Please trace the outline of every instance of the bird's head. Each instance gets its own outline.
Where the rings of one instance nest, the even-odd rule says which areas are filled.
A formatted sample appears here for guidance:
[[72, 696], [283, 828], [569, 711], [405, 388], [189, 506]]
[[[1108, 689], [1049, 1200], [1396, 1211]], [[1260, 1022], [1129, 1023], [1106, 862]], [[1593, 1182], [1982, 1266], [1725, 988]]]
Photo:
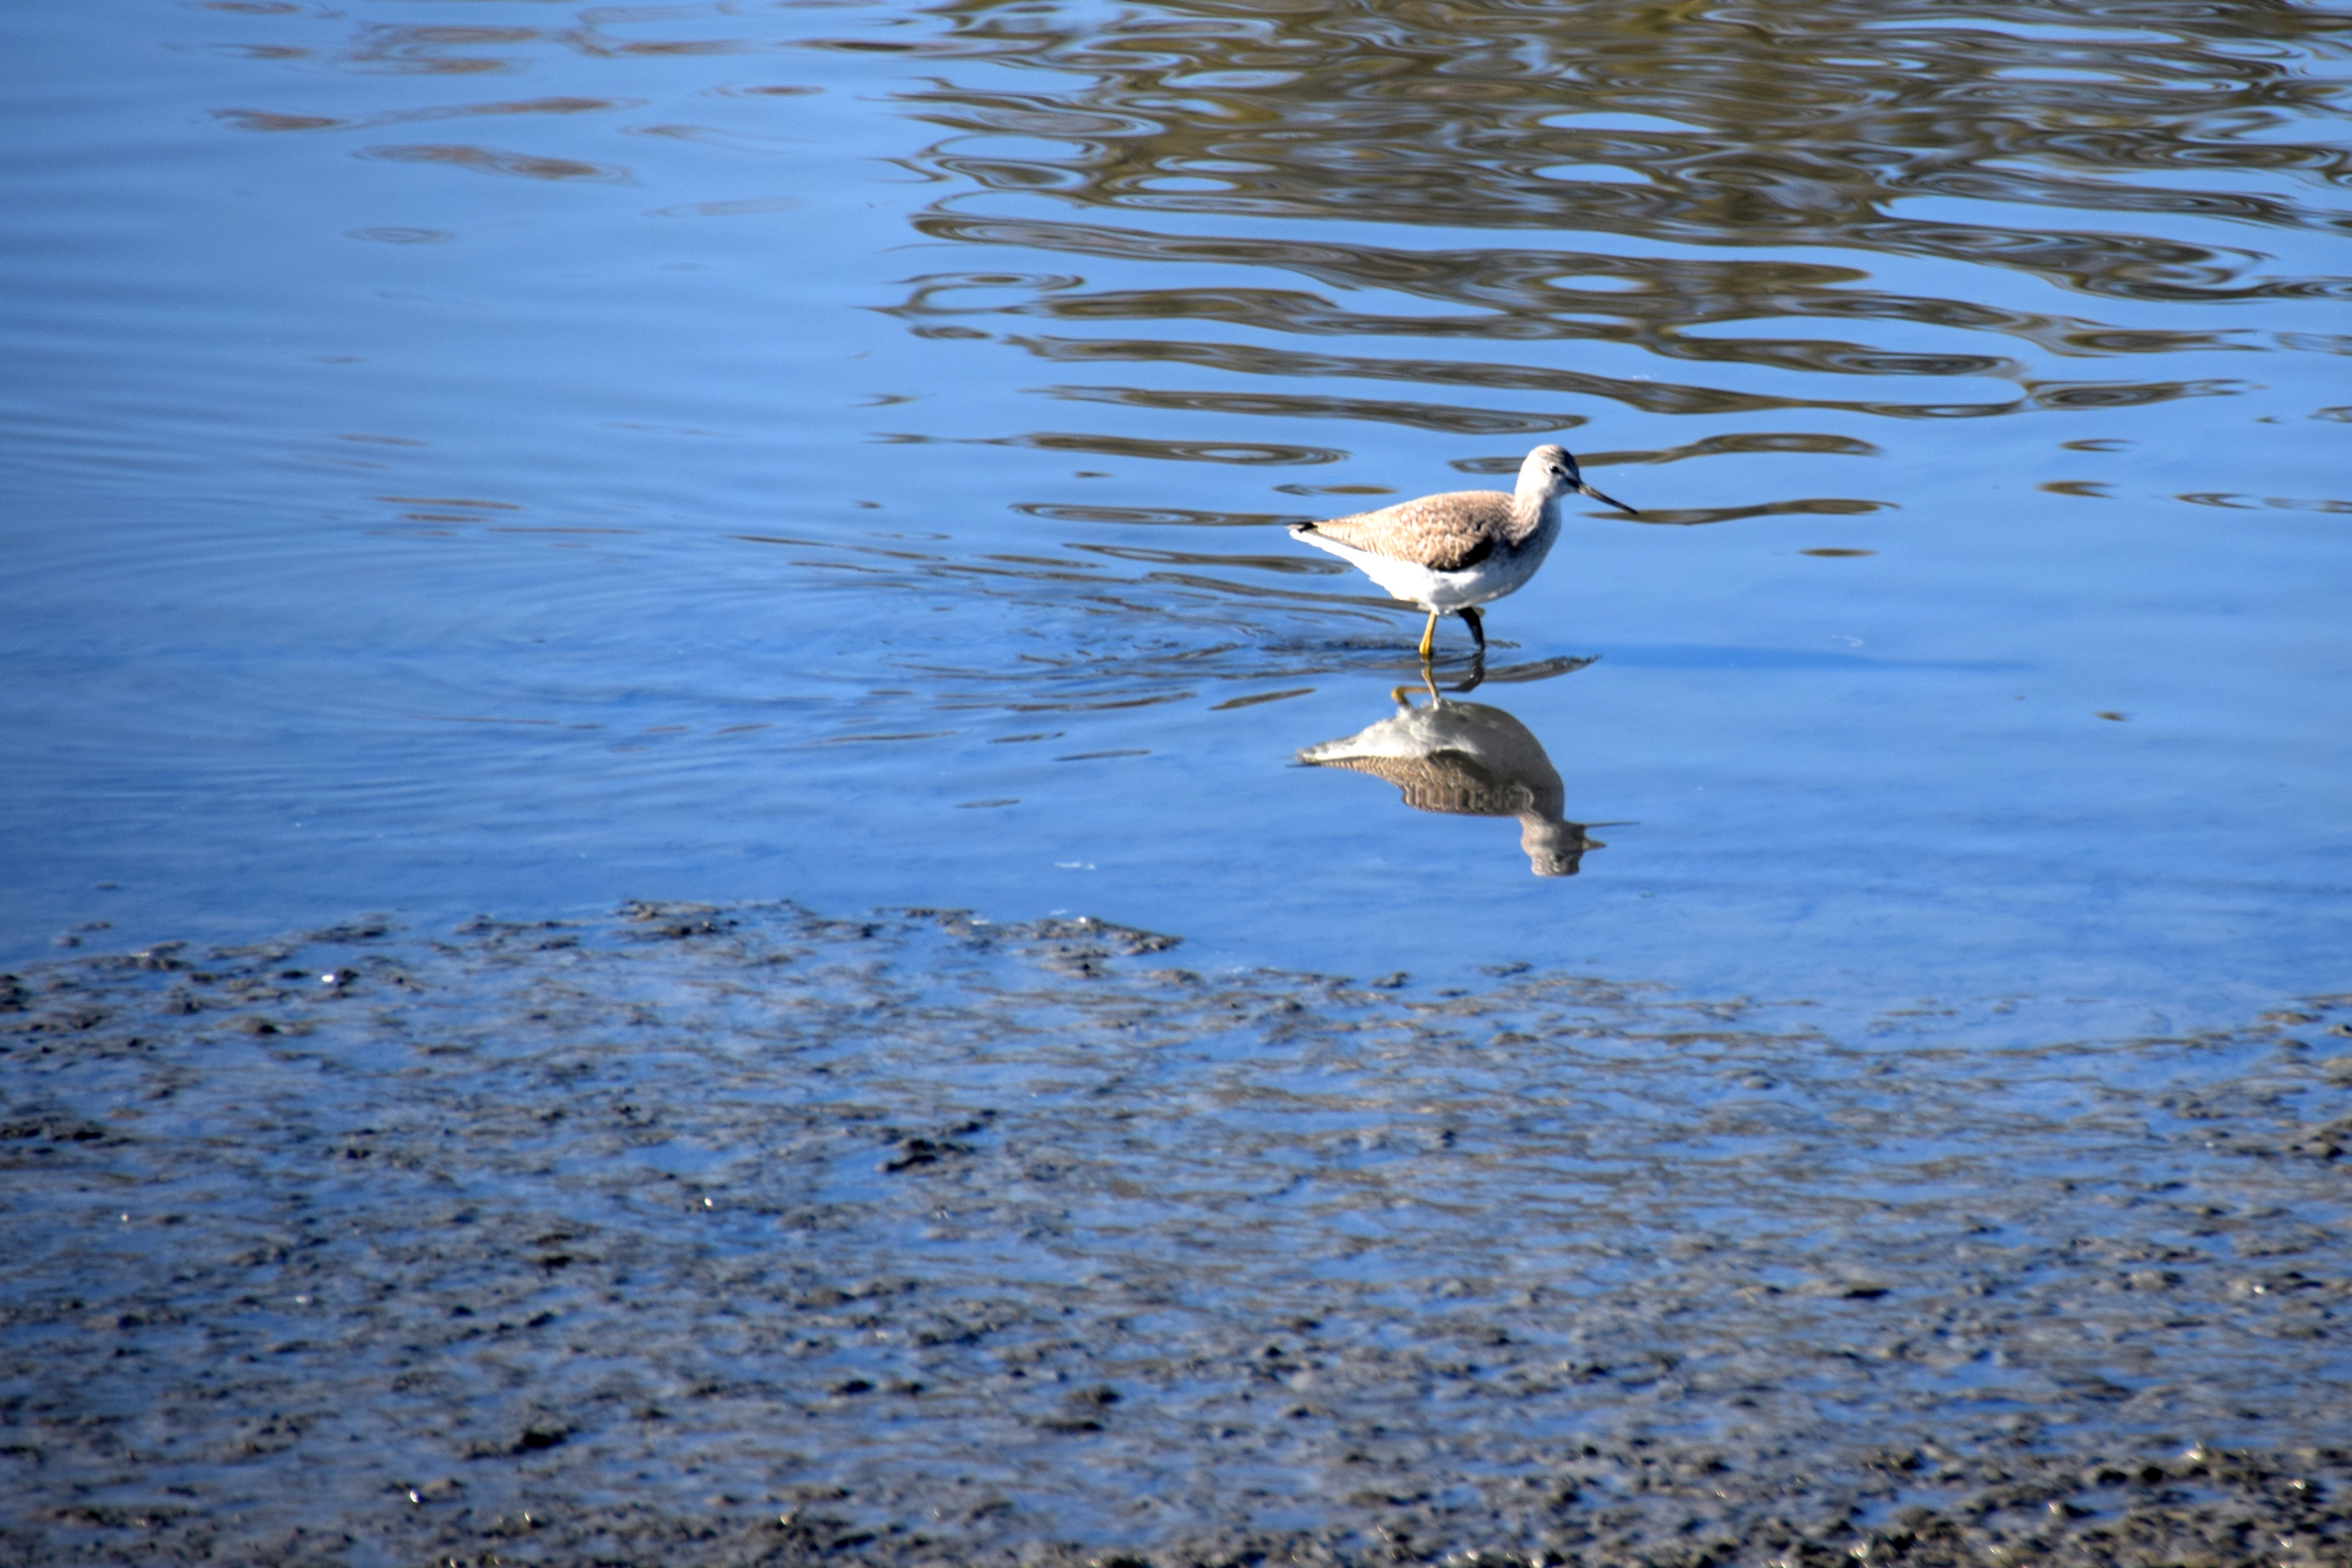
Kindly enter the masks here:
[[1521, 817], [1521, 849], [1529, 856], [1531, 872], [1538, 878], [1577, 876], [1582, 856], [1590, 850], [1606, 847], [1599, 840], [1589, 837], [1581, 825], [1559, 821], [1548, 821], [1530, 816]]
[[1533, 488], [1547, 500], [1578, 492], [1637, 518], [1641, 515], [1633, 509], [1606, 496], [1583, 480], [1574, 456], [1557, 444], [1544, 444], [1534, 448], [1524, 461], [1520, 474], [1521, 491]]

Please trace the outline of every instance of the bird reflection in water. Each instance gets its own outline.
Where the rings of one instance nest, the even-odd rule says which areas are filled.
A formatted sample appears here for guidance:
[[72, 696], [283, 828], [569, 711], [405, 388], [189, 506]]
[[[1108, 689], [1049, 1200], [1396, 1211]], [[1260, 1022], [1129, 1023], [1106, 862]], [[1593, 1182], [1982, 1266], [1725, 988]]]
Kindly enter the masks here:
[[[1454, 700], [1441, 693], [1428, 667], [1423, 667], [1426, 702], [1415, 702], [1413, 687], [1401, 684], [1391, 692], [1397, 712], [1349, 736], [1307, 748], [1297, 753], [1299, 763], [1377, 775], [1399, 787], [1405, 804], [1416, 810], [1454, 815], [1516, 817], [1520, 825], [1520, 843], [1537, 877], [1575, 876], [1585, 851], [1605, 847], [1587, 832], [1594, 825], [1564, 820], [1564, 786], [1541, 743], [1518, 719], [1499, 707]], [[1483, 669], [1474, 667], [1473, 677], [1454, 690], [1466, 693], [1483, 679]], [[1572, 660], [1545, 673], [1563, 673], [1591, 661]]]

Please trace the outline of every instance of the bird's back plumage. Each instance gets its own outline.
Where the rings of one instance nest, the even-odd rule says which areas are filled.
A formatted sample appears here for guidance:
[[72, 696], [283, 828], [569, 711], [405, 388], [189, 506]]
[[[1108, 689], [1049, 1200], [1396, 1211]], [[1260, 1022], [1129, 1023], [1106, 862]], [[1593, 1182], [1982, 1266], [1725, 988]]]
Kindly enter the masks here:
[[1327, 539], [1363, 552], [1414, 563], [1436, 572], [1463, 571], [1485, 560], [1506, 533], [1512, 518], [1513, 497], [1506, 492], [1476, 489], [1432, 495], [1369, 512], [1292, 527], [1292, 536], [1314, 545]]

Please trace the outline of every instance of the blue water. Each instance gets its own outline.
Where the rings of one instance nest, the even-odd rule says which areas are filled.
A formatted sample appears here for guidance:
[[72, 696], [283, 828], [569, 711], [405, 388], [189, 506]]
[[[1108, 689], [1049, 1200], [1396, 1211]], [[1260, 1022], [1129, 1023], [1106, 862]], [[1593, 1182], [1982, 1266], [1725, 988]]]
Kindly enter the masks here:
[[[1591, 5], [1399, 16], [1330, 2], [1275, 17], [1229, 5], [159, 4], [113, 0], [0, 16], [10, 155], [0, 176], [1, 960], [88, 945], [251, 935], [371, 910], [429, 926], [479, 910], [539, 917], [642, 897], [967, 906], [1005, 919], [1067, 910], [1186, 936], [1190, 963], [1461, 977], [1509, 962], [1823, 1005], [1831, 1017], [1949, 1006], [1956, 1033], [2191, 1029], [2352, 980], [2352, 658], [2345, 16], [2309, 7], [2231, 14], [2021, 5], [1966, 21], [1927, 5], [1727, 6], [1674, 23]], [[1596, 840], [1573, 878], [1533, 878], [1510, 819], [1411, 811], [1390, 784], [1295, 761], [1392, 713], [1421, 621], [1278, 527], [1438, 489], [1496, 484], [1541, 439], [1564, 440], [1648, 525], [1580, 505], [1541, 576], [1492, 610], [1485, 702], [1525, 724]], [[1443, 633], [1441, 680], [1470, 674], [1459, 624]]]

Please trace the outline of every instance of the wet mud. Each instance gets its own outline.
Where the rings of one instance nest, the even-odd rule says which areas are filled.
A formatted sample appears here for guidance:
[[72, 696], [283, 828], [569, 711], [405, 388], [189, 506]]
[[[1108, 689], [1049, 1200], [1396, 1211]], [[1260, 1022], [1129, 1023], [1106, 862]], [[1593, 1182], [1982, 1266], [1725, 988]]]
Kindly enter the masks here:
[[1955, 1009], [1927, 1005], [1833, 1037], [1801, 1002], [1690, 998], [1590, 977], [1519, 970], [1454, 987], [1401, 974], [1192, 973], [1175, 940], [1080, 919], [1013, 925], [920, 910], [840, 921], [786, 906], [634, 905], [605, 920], [414, 932], [373, 921], [245, 948], [79, 957], [0, 980], [0, 1562], [321, 1563], [2340, 1563], [2352, 1562], [2352, 996], [2324, 997], [2196, 1037], [1950, 1047]]

